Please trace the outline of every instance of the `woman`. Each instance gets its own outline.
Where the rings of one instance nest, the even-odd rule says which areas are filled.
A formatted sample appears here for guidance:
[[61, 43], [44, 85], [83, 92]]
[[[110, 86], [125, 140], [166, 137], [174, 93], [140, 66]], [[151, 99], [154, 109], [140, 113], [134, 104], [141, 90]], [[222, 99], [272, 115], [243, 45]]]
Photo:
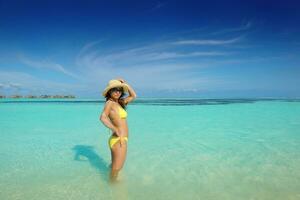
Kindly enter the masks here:
[[[107, 86], [104, 90], [102, 94], [106, 99], [106, 102], [102, 113], [100, 119], [105, 126], [112, 130], [112, 134], [109, 140], [109, 144], [111, 152], [111, 159], [112, 161], [110, 177], [112, 181], [116, 180], [119, 172], [122, 168], [125, 161], [127, 151], [128, 131], [128, 127], [126, 119], [127, 113], [125, 110], [125, 106], [132, 102], [136, 98], [136, 94], [129, 84], [125, 83], [124, 79], [117, 79], [113, 80], [110, 80]], [[125, 98], [123, 98], [126, 91], [130, 94]]]

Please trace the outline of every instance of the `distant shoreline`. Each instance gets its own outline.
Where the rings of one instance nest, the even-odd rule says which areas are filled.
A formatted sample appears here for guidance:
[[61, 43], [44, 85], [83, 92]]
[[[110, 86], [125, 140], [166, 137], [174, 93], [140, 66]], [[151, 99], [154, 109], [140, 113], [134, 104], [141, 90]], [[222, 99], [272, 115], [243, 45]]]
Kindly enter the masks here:
[[10, 96], [0, 95], [0, 99], [74, 99], [77, 97], [74, 95], [39, 95], [41, 96], [33, 95], [28, 95], [24, 96], [20, 95], [12, 95]]
[[[192, 98], [188, 99], [186, 98], [182, 99], [178, 98], [171, 98], [165, 99], [159, 98], [155, 99], [151, 98], [142, 98], [134, 100], [133, 105], [144, 105], [167, 106], [181, 106], [204, 105], [214, 105], [237, 104], [244, 104], [260, 102], [300, 102], [299, 98], [290, 99], [292, 98], [238, 98], [234, 98], [212, 99], [214, 98], [206, 99], [199, 99]], [[74, 103], [72, 104], [89, 103], [93, 104], [96, 103], [105, 103], [105, 99], [89, 99], [55, 98], [37, 98], [33, 99], [23, 98], [15, 99], [9, 98], [4, 99], [0, 99], [0, 104], [4, 103]]]

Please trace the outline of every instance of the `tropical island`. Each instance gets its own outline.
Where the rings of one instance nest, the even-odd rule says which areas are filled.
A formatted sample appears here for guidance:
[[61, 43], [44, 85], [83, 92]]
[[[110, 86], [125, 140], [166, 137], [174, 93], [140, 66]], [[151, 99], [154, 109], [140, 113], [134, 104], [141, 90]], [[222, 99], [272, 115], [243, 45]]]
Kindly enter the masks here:
[[73, 95], [39, 95], [41, 96], [33, 95], [25, 95], [27, 96], [19, 95], [12, 95], [10, 96], [0, 95], [0, 99], [7, 98], [15, 98], [13, 99], [20, 98], [25, 98], [36, 99], [34, 98], [39, 99], [47, 99], [49, 98], [56, 99], [60, 98], [59, 99], [65, 98], [70, 99], [77, 98]]

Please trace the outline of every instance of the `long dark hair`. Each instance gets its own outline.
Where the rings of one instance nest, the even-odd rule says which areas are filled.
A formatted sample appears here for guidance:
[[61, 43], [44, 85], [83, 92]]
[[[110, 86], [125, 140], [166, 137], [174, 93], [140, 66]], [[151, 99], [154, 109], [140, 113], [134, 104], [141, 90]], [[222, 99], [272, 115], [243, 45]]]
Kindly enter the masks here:
[[[118, 103], [123, 107], [121, 108], [126, 109], [126, 105], [125, 104], [123, 100], [122, 102], [122, 99], [125, 95], [124, 91], [122, 91], [121, 95], [118, 100]], [[110, 93], [112, 88], [106, 93], [105, 99], [106, 97], [106, 101], [108, 101], [111, 97]]]

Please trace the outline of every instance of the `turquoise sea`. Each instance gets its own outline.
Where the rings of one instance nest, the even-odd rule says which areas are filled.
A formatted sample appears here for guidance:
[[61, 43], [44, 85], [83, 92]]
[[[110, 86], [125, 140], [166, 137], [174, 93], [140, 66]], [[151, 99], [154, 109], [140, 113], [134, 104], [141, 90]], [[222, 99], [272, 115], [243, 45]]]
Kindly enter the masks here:
[[4, 99], [0, 100], [0, 200], [69, 200], [104, 200], [108, 199], [153, 200], [236, 200], [296, 200], [300, 199], [300, 100], [292, 99], [147, 99], [138, 99], [128, 106], [129, 139], [127, 160], [120, 176], [120, 183], [111, 185], [108, 178], [110, 159], [110, 152], [108, 146], [109, 130], [98, 120], [103, 107], [103, 101], [91, 100], [10, 100]]

